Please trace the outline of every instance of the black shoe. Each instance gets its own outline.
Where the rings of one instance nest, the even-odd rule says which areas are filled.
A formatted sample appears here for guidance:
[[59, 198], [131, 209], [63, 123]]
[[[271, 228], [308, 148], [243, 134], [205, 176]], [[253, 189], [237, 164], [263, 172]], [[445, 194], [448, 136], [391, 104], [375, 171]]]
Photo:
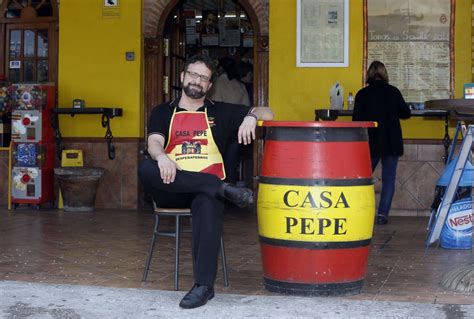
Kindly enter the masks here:
[[388, 218], [384, 215], [379, 215], [381, 214], [377, 215], [376, 222], [377, 225], [384, 225], [388, 223]]
[[202, 306], [206, 304], [210, 300], [215, 296], [213, 287], [211, 287], [204, 285], [199, 285], [195, 284], [189, 292], [184, 296], [179, 305], [179, 306], [183, 308], [190, 309]]
[[237, 206], [241, 208], [246, 207], [252, 204], [253, 204], [253, 193], [250, 189], [242, 187], [237, 187], [233, 185], [229, 184], [224, 184], [223, 197], [231, 202]]

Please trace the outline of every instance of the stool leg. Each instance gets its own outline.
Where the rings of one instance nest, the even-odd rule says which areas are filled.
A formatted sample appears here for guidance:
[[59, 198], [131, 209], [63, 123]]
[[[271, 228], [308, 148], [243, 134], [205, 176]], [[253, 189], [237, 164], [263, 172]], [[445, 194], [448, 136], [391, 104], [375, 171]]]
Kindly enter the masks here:
[[146, 282], [146, 281], [150, 266], [155, 245], [158, 232], [159, 224], [159, 216], [155, 214], [155, 223], [152, 237], [149, 250], [148, 256], [146, 262], [145, 267], [142, 278], [142, 282]]
[[180, 289], [178, 287], [179, 269], [179, 254], [180, 234], [180, 216], [176, 214], [175, 221], [175, 270], [174, 287], [176, 291]]
[[224, 283], [225, 287], [227, 287], [229, 286], [228, 275], [226, 259], [225, 252], [223, 237], [221, 236], [220, 240], [221, 254], [222, 264], [224, 276]]

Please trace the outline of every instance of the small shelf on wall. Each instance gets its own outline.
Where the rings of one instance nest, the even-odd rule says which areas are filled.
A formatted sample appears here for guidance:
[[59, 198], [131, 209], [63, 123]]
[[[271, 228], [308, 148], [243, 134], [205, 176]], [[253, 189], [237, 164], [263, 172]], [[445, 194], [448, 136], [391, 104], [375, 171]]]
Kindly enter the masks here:
[[77, 114], [100, 114], [108, 116], [110, 118], [117, 117], [121, 117], [122, 115], [122, 108], [97, 107], [75, 108], [56, 108], [52, 111], [57, 114], [68, 114], [72, 116], [76, 115]]
[[53, 126], [56, 132], [56, 139], [58, 154], [59, 157], [62, 149], [61, 144], [62, 139], [59, 127], [58, 115], [70, 115], [72, 118], [76, 115], [92, 115], [97, 114], [102, 115], [101, 121], [102, 127], [106, 128], [106, 133], [105, 138], [107, 143], [108, 149], [108, 156], [112, 161], [115, 157], [115, 148], [112, 144], [113, 137], [112, 132], [110, 128], [110, 119], [116, 117], [121, 117], [123, 113], [122, 108], [98, 107], [74, 108], [68, 107], [70, 108], [56, 108], [52, 110], [55, 115], [53, 122]]
[[[445, 133], [443, 139], [443, 145], [445, 149], [445, 159], [447, 159], [449, 146], [450, 144], [449, 127], [450, 111], [443, 109], [433, 109], [429, 107], [432, 105], [438, 106], [439, 104], [429, 103], [433, 101], [427, 101], [426, 104], [427, 109], [417, 109], [419, 110], [411, 109], [411, 117], [419, 117], [444, 118], [444, 127]], [[336, 120], [340, 116], [353, 116], [353, 110], [321, 109], [315, 109], [315, 121], [325, 121], [329, 120], [332, 121]]]

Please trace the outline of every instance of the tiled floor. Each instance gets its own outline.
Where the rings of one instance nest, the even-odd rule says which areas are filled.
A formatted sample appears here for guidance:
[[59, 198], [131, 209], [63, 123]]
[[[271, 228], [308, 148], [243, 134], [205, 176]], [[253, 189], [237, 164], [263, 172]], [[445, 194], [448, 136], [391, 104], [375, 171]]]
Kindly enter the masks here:
[[[0, 280], [24, 281], [172, 290], [173, 286], [174, 239], [160, 237], [147, 284], [140, 283], [153, 224], [153, 215], [149, 212], [101, 210], [91, 213], [65, 213], [61, 211], [29, 211], [22, 208], [12, 212], [2, 208], [0, 212]], [[447, 291], [438, 286], [442, 275], [452, 268], [474, 262], [474, 256], [471, 250], [450, 250], [431, 248], [425, 254], [426, 218], [406, 217], [392, 217], [388, 225], [376, 226], [364, 289], [361, 294], [344, 298], [372, 300], [411, 301], [433, 303], [474, 304], [474, 293], [462, 293]], [[220, 267], [216, 283], [216, 290], [221, 293], [256, 294], [271, 294], [263, 288], [256, 215], [250, 211], [232, 210], [225, 213], [225, 241], [230, 280], [230, 287], [223, 287], [223, 279]], [[189, 235], [182, 235], [180, 289], [187, 290], [192, 284], [192, 265], [190, 255]]]

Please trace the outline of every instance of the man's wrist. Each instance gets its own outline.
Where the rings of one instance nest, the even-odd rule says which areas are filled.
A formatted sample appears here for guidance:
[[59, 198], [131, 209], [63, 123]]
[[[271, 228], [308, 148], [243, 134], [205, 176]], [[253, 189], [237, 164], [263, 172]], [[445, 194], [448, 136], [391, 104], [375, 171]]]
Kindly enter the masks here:
[[255, 119], [257, 122], [258, 120], [258, 119], [257, 115], [253, 114], [254, 113], [250, 113], [245, 116], [247, 117], [251, 117]]
[[164, 156], [166, 156], [166, 154], [158, 154], [157, 156], [156, 154], [155, 160], [158, 161], [159, 159], [159, 157]]

